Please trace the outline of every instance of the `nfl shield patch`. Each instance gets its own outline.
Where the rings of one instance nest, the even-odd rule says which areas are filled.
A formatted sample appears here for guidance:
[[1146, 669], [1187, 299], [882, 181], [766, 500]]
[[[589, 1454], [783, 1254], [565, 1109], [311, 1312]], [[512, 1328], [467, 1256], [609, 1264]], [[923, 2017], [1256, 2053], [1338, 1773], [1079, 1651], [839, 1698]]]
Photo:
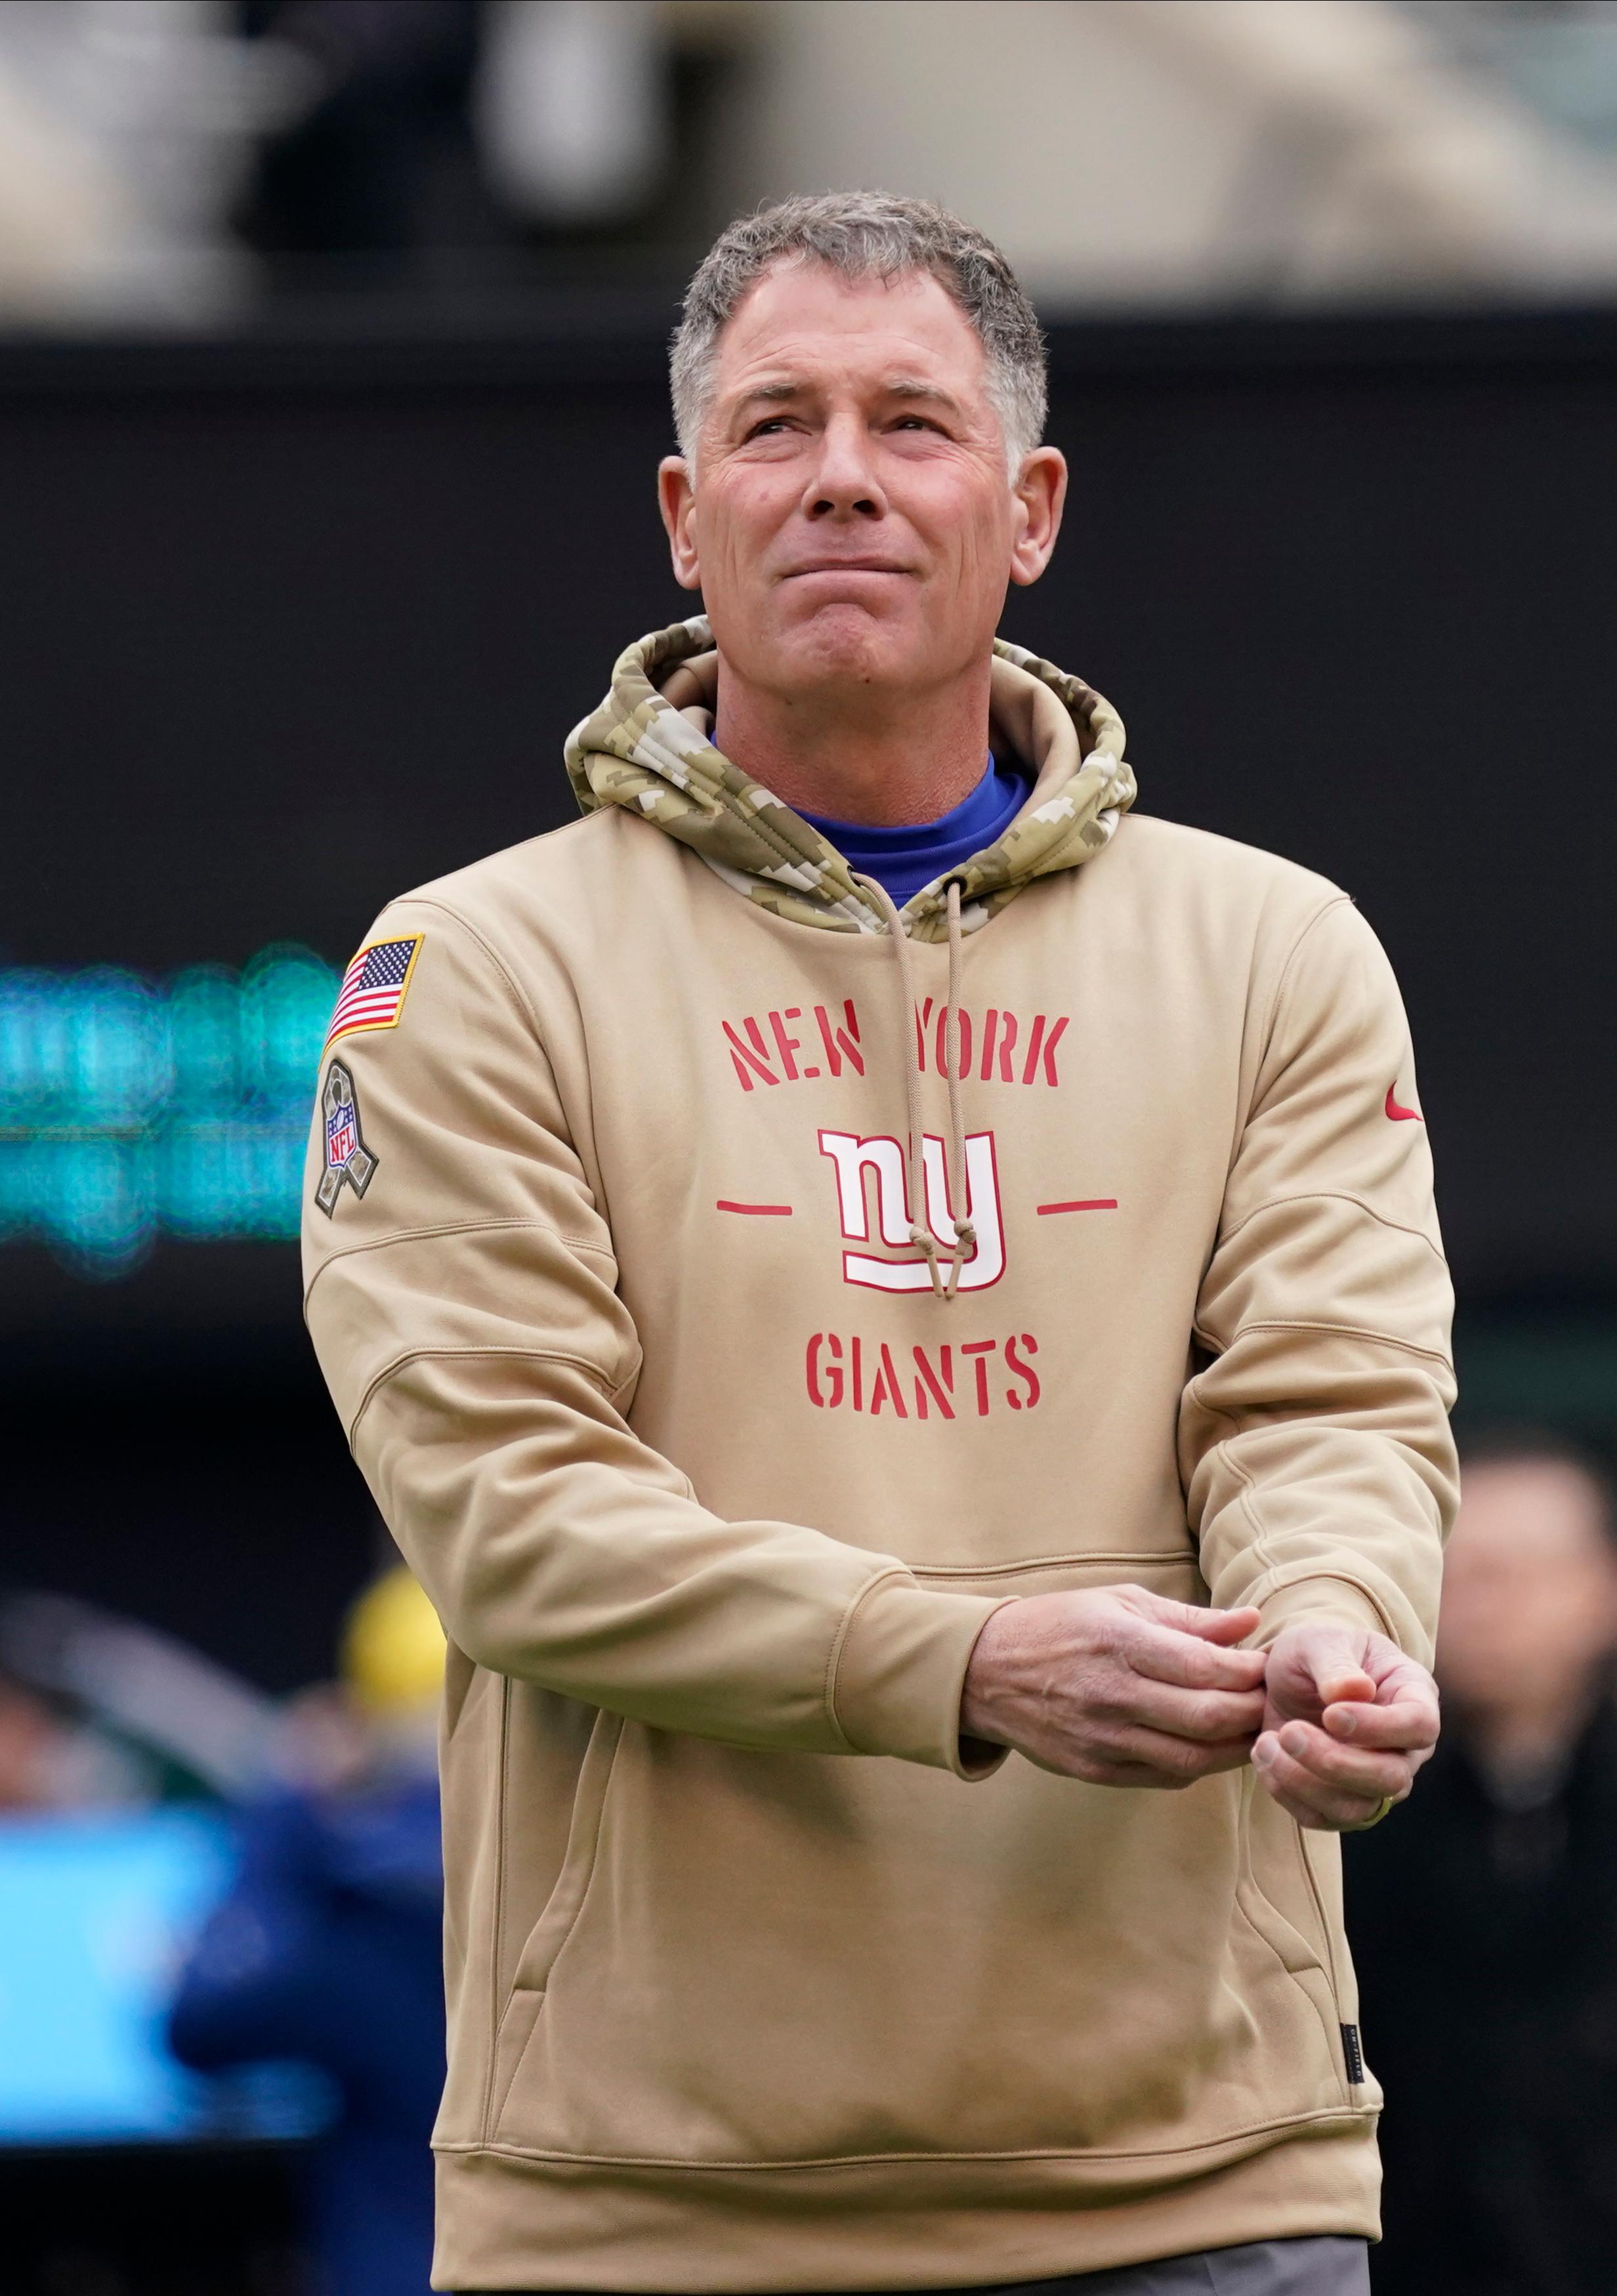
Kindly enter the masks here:
[[316, 1193], [317, 1206], [331, 1218], [344, 1185], [351, 1187], [357, 1196], [364, 1196], [379, 1160], [364, 1144], [356, 1088], [352, 1074], [342, 1062], [332, 1060], [328, 1068], [320, 1097], [324, 1142], [324, 1168]]

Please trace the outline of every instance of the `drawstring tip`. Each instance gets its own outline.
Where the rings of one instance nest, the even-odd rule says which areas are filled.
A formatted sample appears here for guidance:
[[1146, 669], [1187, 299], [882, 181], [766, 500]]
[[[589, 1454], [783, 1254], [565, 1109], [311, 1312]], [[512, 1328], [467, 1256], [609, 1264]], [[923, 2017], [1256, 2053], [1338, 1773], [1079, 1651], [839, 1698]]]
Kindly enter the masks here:
[[929, 1231], [912, 1220], [910, 1234], [911, 1243], [926, 1259], [933, 1295], [942, 1300], [949, 1296], [941, 1278], [937, 1242]]

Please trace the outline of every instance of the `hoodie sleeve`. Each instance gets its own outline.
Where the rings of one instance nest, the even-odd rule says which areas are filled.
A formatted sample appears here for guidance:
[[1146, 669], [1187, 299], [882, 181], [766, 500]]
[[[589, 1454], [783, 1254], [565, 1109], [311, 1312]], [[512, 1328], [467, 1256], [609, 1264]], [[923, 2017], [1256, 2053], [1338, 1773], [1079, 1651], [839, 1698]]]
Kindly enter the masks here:
[[1418, 1114], [1408, 1028], [1392, 972], [1375, 936], [1344, 896], [1312, 916], [1292, 948], [1279, 981], [1249, 1111], [1232, 1163], [1217, 1242], [1199, 1294], [1195, 1341], [1208, 1360], [1186, 1390], [1180, 1421], [1181, 1470], [1205, 1578], [1218, 1606], [1259, 1605], [1266, 1640], [1291, 1621], [1312, 1617], [1374, 1628], [1430, 1664], [1443, 1543], [1457, 1500], [1457, 1472], [1447, 1414], [1455, 1397], [1449, 1344], [1452, 1297], [1436, 1224], [1425, 1126]]
[[[637, 1439], [628, 1418], [642, 1359], [634, 1324], [618, 1293], [612, 1239], [574, 1148], [538, 1029], [505, 967], [467, 923], [430, 899], [395, 904], [367, 939], [397, 947], [418, 938], [397, 1021], [334, 1037], [324, 1054], [304, 1194], [306, 1320], [353, 1451], [382, 1513], [458, 1647], [477, 1664], [656, 1726], [759, 1750], [894, 1755], [975, 1777], [996, 1767], [999, 1751], [961, 1746], [957, 1718], [965, 1668], [993, 1600], [921, 1587], [904, 1563], [790, 1522], [724, 1521], [702, 1505], [684, 1473]], [[327, 1127], [334, 1124], [340, 1168], [335, 1183]]]

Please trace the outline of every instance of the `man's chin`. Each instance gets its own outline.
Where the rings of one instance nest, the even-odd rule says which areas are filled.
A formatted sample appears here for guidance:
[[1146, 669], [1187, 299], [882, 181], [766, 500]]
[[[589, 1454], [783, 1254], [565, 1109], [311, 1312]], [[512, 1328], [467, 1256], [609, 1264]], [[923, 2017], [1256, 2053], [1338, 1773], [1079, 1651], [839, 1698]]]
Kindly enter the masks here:
[[781, 636], [779, 660], [783, 684], [800, 683], [804, 686], [905, 685], [913, 681], [929, 649], [921, 633], [854, 604], [838, 601]]

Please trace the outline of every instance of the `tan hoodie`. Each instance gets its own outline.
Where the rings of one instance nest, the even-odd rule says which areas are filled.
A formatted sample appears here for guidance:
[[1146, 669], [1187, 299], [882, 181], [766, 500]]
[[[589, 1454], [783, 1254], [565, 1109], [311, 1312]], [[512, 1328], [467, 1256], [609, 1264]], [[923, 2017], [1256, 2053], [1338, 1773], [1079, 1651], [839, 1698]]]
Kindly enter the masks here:
[[1264, 853], [1137, 816], [1116, 716], [1080, 683], [1009, 647], [996, 649], [994, 735], [1038, 770], [1029, 804], [997, 846], [907, 905], [904, 939], [836, 852], [706, 740], [710, 635], [698, 620], [631, 647], [568, 756], [587, 818], [438, 882], [387, 909], [349, 974], [323, 1072], [307, 1190], [308, 1321], [357, 1460], [451, 1637], [444, 1751], [451, 2069], [439, 2125], [441, 2288], [875, 2291], [1027, 2280], [1282, 2234], [1375, 2232], [1376, 2088], [1358, 2060], [1334, 1839], [1301, 1832], [1241, 1771], [1174, 1794], [1090, 1787], [960, 1746], [961, 1681], [982, 1620], [1018, 1595], [1132, 1581], [1178, 1597], [1375, 1628], [1426, 1658], [1452, 1487], [1449, 1300], [1405, 1020], [1384, 956], [1346, 896]]

